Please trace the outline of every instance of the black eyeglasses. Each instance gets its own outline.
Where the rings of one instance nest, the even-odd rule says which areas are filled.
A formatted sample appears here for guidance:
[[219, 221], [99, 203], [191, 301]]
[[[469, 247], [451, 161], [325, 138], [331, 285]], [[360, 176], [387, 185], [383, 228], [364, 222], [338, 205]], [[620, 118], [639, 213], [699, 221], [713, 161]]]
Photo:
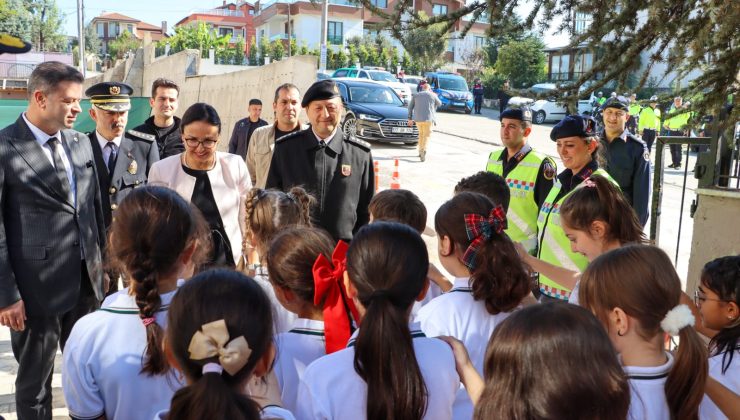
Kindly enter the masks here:
[[727, 302], [726, 300], [720, 299], [716, 299], [708, 298], [705, 296], [697, 289], [694, 293], [694, 305], [699, 306], [702, 302], [706, 301]]
[[196, 148], [201, 145], [205, 148], [207, 149], [211, 149], [215, 147], [218, 142], [219, 141], [213, 140], [208, 140], [200, 141], [196, 139], [186, 139], [185, 142], [189, 147]]

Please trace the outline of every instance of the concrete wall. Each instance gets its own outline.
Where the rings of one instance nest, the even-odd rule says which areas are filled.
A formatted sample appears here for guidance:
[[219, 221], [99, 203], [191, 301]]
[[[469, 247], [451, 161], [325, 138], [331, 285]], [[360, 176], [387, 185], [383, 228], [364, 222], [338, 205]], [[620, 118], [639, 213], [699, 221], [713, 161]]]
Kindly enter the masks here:
[[740, 214], [740, 191], [736, 190], [712, 189], [697, 189], [698, 208], [694, 216], [693, 235], [686, 290], [689, 294], [693, 293], [698, 284], [703, 266], [708, 262], [716, 258], [729, 255], [740, 255], [740, 223], [737, 223], [737, 219]]

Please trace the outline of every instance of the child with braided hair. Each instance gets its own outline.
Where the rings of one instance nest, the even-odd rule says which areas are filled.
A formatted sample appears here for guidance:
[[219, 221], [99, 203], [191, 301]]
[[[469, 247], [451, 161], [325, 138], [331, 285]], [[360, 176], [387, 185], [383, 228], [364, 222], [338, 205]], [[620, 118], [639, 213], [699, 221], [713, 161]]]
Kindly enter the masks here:
[[127, 418], [148, 419], [167, 406], [171, 397], [181, 384], [170, 368], [161, 346], [162, 338], [167, 325], [166, 314], [179, 283], [201, 262], [207, 258], [210, 241], [208, 227], [199, 212], [174, 191], [163, 187], [146, 186], [132, 191], [122, 202], [111, 227], [108, 253], [114, 265], [131, 280], [130, 287], [108, 297], [101, 309], [80, 319], [73, 328], [65, 349], [62, 380], [66, 402], [72, 418]]
[[275, 311], [274, 320], [277, 333], [288, 331], [297, 317], [281, 306], [268, 279], [268, 272], [265, 257], [270, 244], [274, 236], [282, 230], [295, 226], [310, 226], [310, 209], [315, 201], [302, 187], [292, 187], [288, 193], [276, 190], [267, 190], [259, 188], [253, 188], [248, 192], [245, 202], [246, 209], [245, 213], [246, 235], [244, 234], [243, 255], [250, 257], [249, 265], [245, 273], [251, 276], [261, 285], [272, 301]]

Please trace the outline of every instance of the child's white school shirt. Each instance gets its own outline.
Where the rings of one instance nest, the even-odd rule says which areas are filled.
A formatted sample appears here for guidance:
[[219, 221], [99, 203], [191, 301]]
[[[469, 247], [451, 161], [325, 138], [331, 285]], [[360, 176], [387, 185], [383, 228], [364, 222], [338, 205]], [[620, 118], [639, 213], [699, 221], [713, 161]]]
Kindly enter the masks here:
[[[152, 376], [140, 373], [146, 344], [146, 331], [141, 319], [134, 297], [128, 294], [127, 288], [108, 297], [100, 310], [82, 317], [74, 326], [67, 342], [63, 356], [62, 388], [70, 415], [76, 418], [97, 418], [104, 415], [109, 419], [150, 419], [159, 411], [168, 407], [175, 391], [183, 386], [174, 370], [167, 374]], [[168, 307], [174, 295], [175, 291], [161, 295], [161, 307], [154, 317], [161, 328], [166, 329]]]
[[276, 338], [277, 355], [274, 365], [274, 371], [281, 389], [281, 397], [283, 404], [289, 411], [296, 412], [299, 382], [306, 369], [312, 362], [326, 354], [325, 347], [324, 322], [320, 321], [301, 318], [297, 318], [294, 322], [292, 329], [287, 332], [279, 334]]
[[419, 310], [425, 305], [435, 298], [443, 294], [444, 293], [440, 287], [434, 282], [430, 281], [429, 287], [425, 296], [422, 301], [418, 301], [413, 303], [410, 319], [411, 321], [415, 320], [418, 315]]
[[674, 363], [674, 359], [672, 354], [665, 352], [667, 358], [667, 362], [661, 366], [649, 367], [622, 366], [628, 377], [631, 393], [631, 399], [628, 420], [669, 420], [671, 418], [665, 394], [665, 385], [667, 376]]
[[[740, 394], [740, 347], [734, 352], [732, 361], [723, 375], [722, 370], [722, 360], [724, 353], [710, 357], [708, 362], [709, 366], [709, 376], [736, 394]], [[727, 418], [707, 395], [705, 395], [700, 405], [699, 414], [700, 419], [705, 420], [725, 420]]]
[[273, 323], [275, 327], [275, 334], [286, 332], [290, 329], [297, 317], [297, 315], [284, 308], [277, 298], [274, 290], [269, 280], [267, 268], [262, 266], [256, 268], [255, 274], [254, 278], [263, 289], [272, 303], [273, 311]]
[[[346, 420], [366, 420], [367, 384], [354, 370], [354, 338], [347, 348], [320, 358], [311, 364], [306, 370], [300, 384], [298, 399], [298, 409], [294, 412], [298, 420], [321, 420], [325, 419]], [[428, 391], [427, 404], [424, 420], [448, 420], [452, 418], [452, 405], [460, 383], [455, 367], [454, 357], [449, 346], [441, 340], [425, 337], [417, 325], [413, 322], [410, 326], [416, 358]]]

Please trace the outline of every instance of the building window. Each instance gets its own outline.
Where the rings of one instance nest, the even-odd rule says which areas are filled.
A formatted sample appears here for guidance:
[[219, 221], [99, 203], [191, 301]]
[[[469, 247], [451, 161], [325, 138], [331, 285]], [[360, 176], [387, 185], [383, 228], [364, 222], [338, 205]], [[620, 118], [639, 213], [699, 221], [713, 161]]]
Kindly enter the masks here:
[[248, 13], [250, 16], [254, 15], [254, 10], [252, 9], [251, 8], [248, 12]]
[[371, 4], [378, 8], [386, 8], [388, 7], [387, 2], [387, 0], [371, 0]]
[[343, 22], [333, 22], [329, 21], [328, 23], [327, 42], [331, 45], [343, 45]]
[[484, 37], [478, 36], [474, 36], [474, 43], [475, 49], [483, 48], [486, 38]]
[[570, 53], [563, 53], [561, 54], [556, 54], [552, 56], [550, 72], [551, 72], [551, 79], [555, 81], [560, 80], [570, 80]]
[[435, 16], [440, 15], [447, 15], [448, 11], [448, 6], [443, 4], [433, 4], [432, 14]]
[[133, 24], [128, 24], [127, 26], [127, 30], [130, 34], [134, 34], [134, 28]]
[[580, 78], [583, 74], [591, 69], [593, 65], [593, 54], [588, 51], [577, 52], [574, 63], [574, 70], [573, 79]]
[[228, 35], [231, 39], [233, 36], [233, 28], [229, 27], [220, 27], [219, 26], [218, 31], [219, 36], [221, 36]]
[[98, 22], [97, 25], [97, 34], [99, 38], [104, 38], [105, 36], [105, 23], [101, 22]]
[[577, 35], [583, 34], [589, 27], [591, 23], [592, 19], [592, 15], [588, 13], [580, 12], [576, 12], [574, 22], [575, 20], [574, 33]]
[[111, 37], [118, 37], [120, 34], [120, 26], [118, 22], [109, 22], [108, 27], [108, 36]]

